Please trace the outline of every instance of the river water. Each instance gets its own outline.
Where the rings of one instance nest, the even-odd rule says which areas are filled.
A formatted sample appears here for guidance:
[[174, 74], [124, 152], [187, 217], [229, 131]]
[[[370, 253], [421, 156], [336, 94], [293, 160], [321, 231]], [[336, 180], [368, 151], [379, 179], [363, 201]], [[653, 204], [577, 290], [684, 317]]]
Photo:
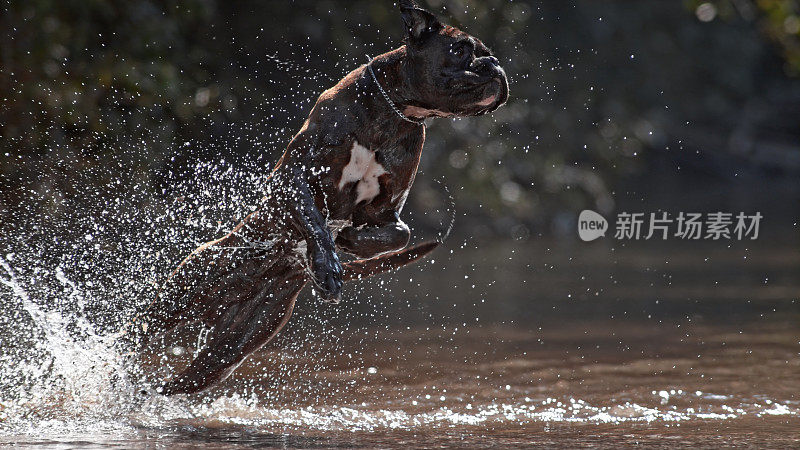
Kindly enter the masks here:
[[[116, 445], [128, 448], [160, 446], [226, 448], [260, 446], [301, 447], [476, 447], [545, 445], [614, 447], [624, 444], [648, 444], [661, 447], [751, 445], [761, 447], [795, 447], [800, 445], [800, 312], [797, 301], [800, 257], [793, 246], [767, 244], [749, 247], [713, 244], [659, 247], [563, 244], [533, 240], [468, 246], [453, 245], [436, 260], [376, 282], [348, 287], [348, 301], [337, 307], [321, 307], [306, 292], [291, 323], [277, 341], [248, 359], [228, 381], [199, 396], [165, 398], [140, 391], [141, 382], [120, 373], [117, 361], [127, 358], [105, 349], [101, 339], [72, 343], [50, 338], [64, 357], [52, 365], [60, 370], [60, 382], [47, 381], [21, 398], [0, 397], [0, 442], [63, 448]], [[185, 362], [198, 343], [191, 333], [167, 337], [137, 358], [137, 365], [150, 379], [162, 377]]]
[[[29, 418], [27, 432], [6, 430], [1, 441], [72, 446], [117, 443], [125, 446], [214, 444], [221, 447], [262, 445], [331, 447], [346, 446], [523, 446], [536, 443], [567, 446], [634, 444], [725, 446], [747, 444], [781, 447], [800, 445], [800, 402], [798, 387], [800, 336], [795, 322], [774, 321], [745, 327], [687, 323], [681, 326], [631, 323], [563, 322], [537, 332], [501, 327], [459, 330], [376, 330], [359, 339], [343, 339], [335, 349], [311, 339], [289, 353], [273, 348], [252, 357], [230, 382], [202, 397], [187, 399], [146, 398], [118, 418], [95, 413], [64, 418], [53, 412], [34, 412], [48, 419]], [[269, 368], [279, 367], [280, 379], [272, 378]], [[358, 355], [342, 358], [349, 347]], [[264, 388], [247, 389], [250, 383]]]

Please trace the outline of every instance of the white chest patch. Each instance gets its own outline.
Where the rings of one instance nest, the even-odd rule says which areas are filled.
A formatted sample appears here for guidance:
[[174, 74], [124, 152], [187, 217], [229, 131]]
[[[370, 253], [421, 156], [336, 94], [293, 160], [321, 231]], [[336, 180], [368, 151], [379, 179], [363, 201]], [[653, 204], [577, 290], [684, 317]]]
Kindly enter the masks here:
[[363, 201], [370, 201], [379, 194], [380, 189], [378, 177], [388, 172], [375, 159], [375, 154], [365, 147], [354, 141], [351, 151], [350, 161], [344, 168], [338, 184], [338, 189], [342, 190], [347, 183], [357, 182], [356, 190], [357, 194], [356, 199], [356, 203]]

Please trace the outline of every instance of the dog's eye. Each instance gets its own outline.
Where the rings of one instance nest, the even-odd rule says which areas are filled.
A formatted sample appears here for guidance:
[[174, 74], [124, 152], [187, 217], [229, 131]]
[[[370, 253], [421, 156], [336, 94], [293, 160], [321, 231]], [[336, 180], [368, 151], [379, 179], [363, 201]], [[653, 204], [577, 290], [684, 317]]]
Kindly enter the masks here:
[[460, 59], [466, 57], [469, 52], [470, 51], [468, 47], [463, 45], [462, 46], [456, 47], [453, 51], [454, 55]]

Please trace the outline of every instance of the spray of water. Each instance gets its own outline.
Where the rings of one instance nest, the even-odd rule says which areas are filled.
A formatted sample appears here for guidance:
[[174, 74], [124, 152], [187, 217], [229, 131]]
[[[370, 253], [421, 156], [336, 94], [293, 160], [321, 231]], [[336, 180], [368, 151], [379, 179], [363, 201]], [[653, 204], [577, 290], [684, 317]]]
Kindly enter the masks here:
[[[33, 301], [9, 261], [0, 256], [0, 283], [7, 288], [17, 300], [20, 308], [28, 317], [16, 321], [17, 328], [2, 330], [6, 333], [19, 332], [25, 323], [25, 332], [16, 335], [16, 342], [5, 348], [4, 363], [0, 369], [0, 377], [4, 380], [0, 400], [8, 428], [23, 425], [18, 421], [22, 419], [25, 425], [44, 422], [53, 427], [52, 419], [62, 418], [66, 415], [73, 419], [95, 423], [99, 419], [117, 416], [126, 411], [130, 404], [131, 387], [119, 353], [114, 348], [114, 335], [102, 336], [97, 334], [83, 316], [66, 317], [57, 311], [46, 311]], [[57, 268], [56, 277], [68, 290], [69, 301], [74, 301], [80, 307], [84, 305], [83, 293]]]

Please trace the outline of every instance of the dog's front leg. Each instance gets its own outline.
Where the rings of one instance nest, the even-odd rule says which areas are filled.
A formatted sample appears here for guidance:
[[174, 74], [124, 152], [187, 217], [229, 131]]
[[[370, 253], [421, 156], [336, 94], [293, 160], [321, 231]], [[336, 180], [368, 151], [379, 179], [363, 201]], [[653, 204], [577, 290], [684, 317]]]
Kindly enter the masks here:
[[337, 301], [341, 298], [342, 278], [342, 267], [337, 255], [332, 235], [328, 227], [324, 216], [318, 209], [314, 200], [314, 196], [305, 173], [300, 169], [293, 171], [289, 182], [291, 186], [284, 194], [284, 209], [288, 211], [291, 221], [306, 241], [308, 259], [315, 284], [323, 299], [327, 301]]
[[364, 225], [360, 227], [345, 227], [337, 234], [336, 244], [343, 250], [360, 258], [369, 258], [405, 248], [410, 239], [410, 231], [407, 225], [400, 220], [396, 211], [390, 211], [378, 225]]

